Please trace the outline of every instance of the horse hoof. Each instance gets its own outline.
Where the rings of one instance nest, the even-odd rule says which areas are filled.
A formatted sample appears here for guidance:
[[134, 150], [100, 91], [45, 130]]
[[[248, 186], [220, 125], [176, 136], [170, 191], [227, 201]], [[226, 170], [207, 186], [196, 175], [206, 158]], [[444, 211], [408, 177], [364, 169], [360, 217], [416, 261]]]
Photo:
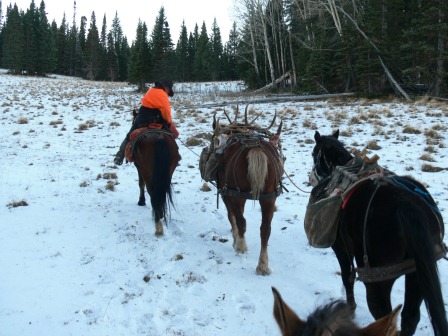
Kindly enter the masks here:
[[269, 267], [265, 268], [262, 268], [258, 266], [256, 270], [256, 274], [259, 275], [264, 275], [262, 276], [270, 275], [272, 272], [270, 268]]
[[164, 234], [164, 232], [160, 232], [156, 231], [155, 234], [156, 237], [162, 237]]
[[138, 204], [140, 206], [145, 206], [146, 204], [146, 202], [144, 201], [139, 201]]

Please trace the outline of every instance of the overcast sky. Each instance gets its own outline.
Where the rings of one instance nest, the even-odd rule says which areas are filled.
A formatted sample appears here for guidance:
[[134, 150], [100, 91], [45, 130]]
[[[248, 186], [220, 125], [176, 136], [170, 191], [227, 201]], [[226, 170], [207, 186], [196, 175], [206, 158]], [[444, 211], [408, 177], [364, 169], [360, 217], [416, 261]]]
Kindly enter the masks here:
[[[130, 45], [135, 38], [135, 33], [139, 19], [147, 24], [148, 30], [152, 33], [153, 25], [162, 5], [165, 9], [165, 14], [170, 27], [173, 43], [177, 42], [182, 22], [184, 20], [188, 33], [193, 32], [196, 22], [201, 29], [203, 21], [206, 25], [208, 34], [210, 35], [212, 23], [215, 18], [220, 29], [223, 42], [228, 41], [228, 36], [234, 20], [232, 8], [233, 0], [151, 0], [147, 1], [135, 0], [76, 0], [77, 13], [76, 14], [78, 27], [81, 16], [86, 16], [89, 28], [91, 13], [95, 12], [98, 30], [101, 30], [104, 14], [106, 15], [107, 28], [109, 29], [117, 11], [123, 31], [127, 37]], [[65, 12], [67, 20], [71, 24], [73, 16], [74, 0], [44, 0], [48, 19], [51, 23], [54, 18], [59, 27]], [[32, 0], [1, 0], [4, 16], [8, 5], [16, 3], [19, 9], [25, 10], [29, 8]], [[41, 0], [35, 0], [36, 7], [40, 5]]]

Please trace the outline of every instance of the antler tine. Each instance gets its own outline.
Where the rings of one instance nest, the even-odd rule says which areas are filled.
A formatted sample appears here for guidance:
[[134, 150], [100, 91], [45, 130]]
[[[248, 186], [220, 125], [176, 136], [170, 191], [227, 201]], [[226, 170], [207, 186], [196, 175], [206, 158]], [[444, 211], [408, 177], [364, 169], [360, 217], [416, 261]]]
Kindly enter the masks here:
[[245, 122], [245, 126], [249, 126], [248, 122], [247, 117], [248, 108], [249, 104], [247, 104], [245, 110], [244, 120]]
[[219, 135], [220, 128], [219, 119], [219, 117], [216, 121], [216, 123], [214, 127], [214, 132], [213, 136], [215, 136]]
[[276, 133], [278, 135], [280, 135], [282, 128], [283, 121], [281, 120]]
[[274, 117], [270, 125], [264, 130], [269, 131], [270, 128], [274, 125], [277, 115], [276, 109], [275, 112]]
[[213, 120], [212, 127], [213, 131], [216, 127], [216, 113], [217, 113], [216, 111], [213, 115]]
[[263, 114], [261, 112], [257, 114], [255, 118], [251, 121], [249, 125], [251, 125]]
[[239, 107], [237, 104], [237, 108], [235, 113], [235, 117], [233, 123], [234, 124], [236, 125], [237, 124], [237, 120], [239, 112]]
[[230, 124], [232, 123], [232, 122], [230, 118], [225, 109], [223, 109], [223, 111]]

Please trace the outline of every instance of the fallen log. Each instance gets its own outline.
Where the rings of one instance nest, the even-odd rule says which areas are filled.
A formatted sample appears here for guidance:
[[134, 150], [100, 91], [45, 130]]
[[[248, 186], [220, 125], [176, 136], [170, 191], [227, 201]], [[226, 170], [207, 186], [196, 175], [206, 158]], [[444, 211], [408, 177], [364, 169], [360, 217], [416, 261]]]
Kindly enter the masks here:
[[257, 93], [265, 91], [272, 87], [274, 85], [276, 85], [285, 79], [289, 77], [290, 77], [290, 71], [288, 71], [280, 77], [273, 82], [275, 83], [271, 83], [261, 88], [254, 91], [254, 93]]
[[180, 106], [183, 108], [203, 108], [220, 107], [234, 105], [241, 105], [254, 104], [274, 102], [282, 103], [280, 102], [298, 101], [323, 100], [333, 98], [338, 98], [349, 97], [354, 95], [354, 93], [341, 93], [337, 94], [332, 94], [310, 95], [287, 95], [289, 96], [282, 95], [267, 97], [240, 99], [231, 101], [223, 101], [219, 102], [207, 103], [199, 105], [190, 105]]

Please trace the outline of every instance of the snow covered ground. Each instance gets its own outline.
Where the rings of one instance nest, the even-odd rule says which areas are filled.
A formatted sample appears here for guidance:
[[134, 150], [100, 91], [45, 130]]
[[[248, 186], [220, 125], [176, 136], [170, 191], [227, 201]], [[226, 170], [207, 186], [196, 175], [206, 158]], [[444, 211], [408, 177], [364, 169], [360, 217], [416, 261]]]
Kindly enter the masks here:
[[[255, 272], [260, 248], [259, 229], [261, 218], [259, 206], [249, 201], [246, 206], [248, 254], [237, 255], [232, 248], [230, 228], [223, 202], [217, 207], [216, 190], [204, 191], [198, 168], [199, 155], [205, 143], [187, 147], [193, 137], [201, 141], [203, 133], [211, 133], [212, 114], [223, 109], [199, 106], [214, 102], [229, 102], [226, 110], [233, 115], [231, 100], [241, 99], [242, 86], [236, 83], [181, 84], [174, 85], [178, 93], [172, 99], [173, 112], [180, 134], [179, 144], [182, 160], [173, 177], [175, 209], [161, 239], [155, 237], [150, 207], [137, 207], [138, 195], [137, 174], [134, 165], [113, 166], [113, 157], [130, 126], [132, 108], [139, 106], [141, 95], [124, 83], [91, 82], [68, 77], [32, 78], [12, 76], [0, 71], [0, 127], [2, 138], [0, 149], [0, 335], [280, 335], [272, 313], [273, 298], [270, 286], [275, 286], [294, 310], [304, 318], [318, 306], [332, 299], [344, 298], [338, 263], [331, 249], [317, 249], [309, 246], [303, 228], [303, 220], [308, 194], [297, 189], [312, 190], [307, 182], [315, 129], [326, 135], [338, 127], [341, 131], [341, 138], [349, 147], [361, 149], [368, 145], [380, 157], [380, 164], [400, 174], [410, 174], [427, 184], [447, 222], [448, 218], [448, 171], [427, 172], [428, 167], [448, 168], [447, 129], [448, 107], [444, 104], [423, 102], [405, 103], [398, 101], [325, 101], [252, 104], [249, 109], [264, 115], [256, 122], [268, 126], [275, 110], [284, 121], [282, 136], [287, 175], [283, 183], [288, 190], [278, 198], [269, 245], [271, 276], [257, 276]], [[357, 281], [354, 292], [358, 304], [356, 320], [361, 326], [373, 321], [366, 304], [364, 286]], [[422, 317], [416, 336], [433, 335], [426, 311], [422, 304]], [[448, 303], [448, 263], [439, 261], [445, 303]], [[403, 302], [403, 278], [397, 281], [393, 291], [393, 306]]]

